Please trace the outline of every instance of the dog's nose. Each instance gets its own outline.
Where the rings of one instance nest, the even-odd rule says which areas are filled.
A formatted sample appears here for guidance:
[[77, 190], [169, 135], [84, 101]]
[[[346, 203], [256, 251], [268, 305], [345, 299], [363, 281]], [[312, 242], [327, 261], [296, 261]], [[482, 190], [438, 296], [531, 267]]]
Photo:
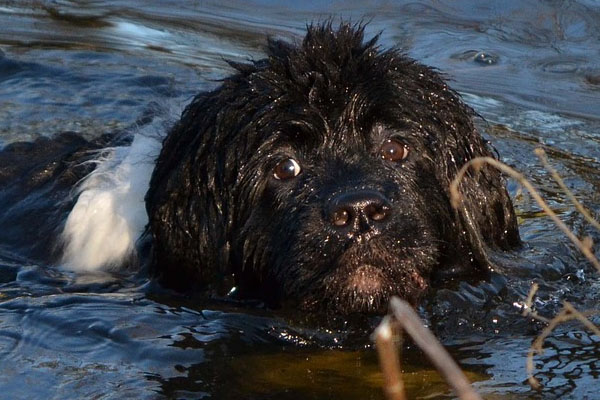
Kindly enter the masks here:
[[362, 190], [358, 191], [345, 192], [334, 197], [331, 201], [328, 210], [328, 217], [333, 226], [340, 229], [349, 228], [353, 231], [359, 232], [371, 229], [373, 224], [383, 222], [388, 218], [391, 213], [392, 208], [390, 203], [380, 192], [371, 190]]

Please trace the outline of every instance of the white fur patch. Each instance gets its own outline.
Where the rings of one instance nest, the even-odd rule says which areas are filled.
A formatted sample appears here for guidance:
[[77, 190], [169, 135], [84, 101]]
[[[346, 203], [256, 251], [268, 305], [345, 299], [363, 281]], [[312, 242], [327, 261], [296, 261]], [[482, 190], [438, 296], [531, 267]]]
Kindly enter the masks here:
[[92, 161], [98, 165], [95, 170], [84, 179], [77, 189], [79, 196], [67, 219], [61, 238], [64, 245], [63, 264], [68, 269], [81, 272], [92, 272], [118, 268], [135, 254], [135, 243], [143, 232], [148, 221], [144, 200], [156, 159], [160, 151], [162, 140], [167, 131], [164, 122], [160, 123], [153, 123], [136, 133], [130, 146], [115, 147], [101, 150], [99, 159]]

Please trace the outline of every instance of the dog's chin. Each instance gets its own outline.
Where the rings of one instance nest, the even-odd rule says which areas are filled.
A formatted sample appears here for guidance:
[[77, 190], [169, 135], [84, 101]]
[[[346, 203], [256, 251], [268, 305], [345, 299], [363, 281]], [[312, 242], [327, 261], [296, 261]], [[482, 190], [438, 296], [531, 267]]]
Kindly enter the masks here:
[[[417, 271], [409, 271], [403, 270], [398, 274], [389, 275], [390, 266], [385, 264], [379, 265], [373, 262], [366, 262], [353, 266], [340, 266], [338, 270], [324, 280], [325, 285], [318, 292], [304, 298], [302, 308], [309, 310], [327, 310], [332, 313], [346, 315], [357, 313], [373, 315], [384, 315], [388, 309], [388, 303], [391, 296], [398, 296], [415, 305], [428, 287], [427, 280]], [[402, 264], [399, 260], [396, 268]]]
[[347, 278], [340, 287], [341, 291], [338, 298], [345, 301], [346, 305], [345, 309], [346, 313], [358, 312], [365, 313], [374, 313], [383, 312], [382, 308], [385, 304], [385, 299], [389, 292], [389, 285], [387, 284], [385, 276], [381, 269], [371, 264], [362, 264], [348, 274]]
[[348, 275], [348, 277], [344, 285], [345, 290], [354, 293], [358, 296], [363, 297], [374, 297], [384, 289], [385, 278], [381, 270], [375, 266], [370, 264], [362, 264]]

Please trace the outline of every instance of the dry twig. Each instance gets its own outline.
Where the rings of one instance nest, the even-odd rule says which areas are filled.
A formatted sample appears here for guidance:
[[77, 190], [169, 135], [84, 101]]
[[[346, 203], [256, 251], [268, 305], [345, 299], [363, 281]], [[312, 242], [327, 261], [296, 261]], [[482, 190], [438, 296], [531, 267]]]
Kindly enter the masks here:
[[540, 148], [536, 148], [534, 152], [538, 157], [546, 169], [557, 183], [576, 208], [593, 227], [600, 231], [600, 223], [594, 219], [594, 218], [584, 206], [579, 202], [575, 196], [566, 185], [563, 180], [555, 169], [549, 163], [544, 150]]
[[[424, 326], [422, 321], [410, 305], [397, 297], [392, 297], [390, 301], [390, 310], [400, 328], [406, 331], [412, 339], [426, 354], [448, 384], [452, 387], [459, 399], [464, 400], [481, 400], [481, 397], [474, 391], [465, 375], [429, 329]], [[393, 382], [396, 378], [391, 375], [386, 377], [386, 382]], [[390, 360], [382, 361], [382, 369], [386, 371], [383, 364]], [[389, 320], [384, 320], [382, 324], [386, 323], [389, 324]], [[392, 397], [388, 397], [388, 399], [399, 399]], [[391, 374], [395, 373], [393, 368]], [[399, 375], [399, 366], [397, 369]]]
[[[581, 241], [576, 236], [555, 214], [527, 179], [521, 174], [497, 160], [490, 157], [479, 157], [471, 160], [460, 169], [450, 187], [451, 200], [454, 207], [458, 207], [461, 197], [458, 187], [467, 170], [471, 167], [479, 169], [486, 163], [517, 180], [522, 186], [526, 188], [537, 203], [544, 211], [567, 236], [596, 268], [600, 273], [600, 263], [592, 252], [592, 241], [589, 237]], [[543, 343], [559, 324], [576, 319], [592, 332], [600, 338], [600, 329], [586, 318], [590, 315], [596, 314], [599, 312], [579, 312], [568, 302], [563, 302], [563, 307], [557, 315], [550, 320], [537, 314], [533, 309], [533, 299], [539, 286], [534, 283], [524, 304], [523, 315], [532, 317], [548, 324], [534, 341], [528, 352], [526, 364], [529, 384], [535, 389], [539, 389], [541, 385], [538, 379], [533, 376], [534, 368], [533, 360], [534, 354], [543, 354]], [[551, 167], [542, 149], [536, 149], [535, 153], [576, 208], [592, 226], [600, 231], [600, 225], [581, 204], [567, 187], [555, 169]]]
[[462, 197], [459, 191], [458, 186], [469, 168], [480, 169], [484, 164], [488, 164], [498, 169], [518, 181], [521, 185], [527, 189], [535, 201], [543, 210], [567, 236], [596, 268], [600, 273], [600, 263], [591, 250], [589, 243], [585, 243], [578, 239], [566, 225], [552, 210], [529, 181], [521, 174], [505, 164], [491, 157], [477, 157], [464, 164], [457, 174], [450, 186], [451, 202], [454, 207], [458, 207], [461, 201]]
[[533, 310], [533, 299], [539, 287], [537, 283], [533, 283], [527, 298], [525, 302], [524, 301], [524, 306], [522, 314], [524, 316], [530, 316], [537, 320], [547, 323], [551, 322], [549, 319], [539, 315], [536, 311]]
[[385, 393], [388, 400], [405, 400], [406, 398], [403, 379], [402, 379], [399, 355], [394, 342], [393, 331], [390, 317], [386, 316], [375, 330], [374, 334], [381, 367], [385, 379], [384, 388]]
[[534, 369], [533, 360], [535, 353], [539, 354], [543, 354], [543, 343], [558, 325], [571, 320], [579, 320], [583, 325], [600, 338], [600, 329], [591, 322], [586, 316], [596, 314], [599, 312], [589, 312], [583, 313], [578, 311], [569, 303], [565, 301], [561, 310], [548, 324], [541, 333], [534, 341], [531, 346], [528, 353], [526, 365], [527, 365], [528, 379], [529, 384], [535, 389], [539, 389], [541, 386], [538, 379], [533, 376]]

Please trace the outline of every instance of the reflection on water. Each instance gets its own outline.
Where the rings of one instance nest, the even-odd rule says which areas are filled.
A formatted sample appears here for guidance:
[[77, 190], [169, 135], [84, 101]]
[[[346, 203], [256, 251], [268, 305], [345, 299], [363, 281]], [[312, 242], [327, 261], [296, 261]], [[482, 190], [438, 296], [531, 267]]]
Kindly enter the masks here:
[[[591, 232], [532, 154], [534, 147], [543, 147], [569, 187], [597, 213], [600, 189], [600, 6], [594, 1], [563, 2], [526, 0], [492, 1], [348, 2], [301, 2], [284, 5], [268, 0], [214, 2], [146, 1], [0, 1], [0, 145], [71, 130], [92, 138], [113, 130], [131, 130], [141, 115], [157, 103], [176, 114], [196, 92], [214, 87], [229, 68], [224, 59], [243, 61], [259, 58], [267, 35], [292, 39], [303, 33], [305, 24], [332, 15], [372, 21], [366, 30], [373, 35], [381, 30], [384, 46], [397, 45], [414, 57], [445, 72], [470, 105], [488, 121], [479, 123], [505, 161], [529, 175], [562, 218], [581, 235]], [[44, 266], [32, 265], [25, 254], [16, 254], [0, 242], [0, 388], [12, 398], [156, 398], [158, 393], [171, 398], [361, 398], [381, 398], [376, 361], [366, 333], [349, 341], [347, 331], [329, 332], [286, 320], [265, 310], [221, 304], [204, 304], [163, 292], [142, 275], [78, 277]], [[547, 352], [536, 360], [537, 376], [545, 386], [541, 393], [533, 393], [525, 383], [525, 354], [538, 325], [520, 316], [520, 303], [534, 280], [541, 284], [536, 310], [548, 316], [556, 312], [565, 299], [584, 309], [598, 307], [599, 277], [513, 181], [508, 185], [517, 205], [525, 247], [520, 251], [503, 257], [497, 272], [488, 282], [466, 283], [436, 293], [421, 311], [464, 366], [479, 391], [490, 398], [595, 398], [600, 356], [599, 340], [569, 324], [550, 339]], [[423, 397], [448, 396], [448, 389], [416, 349], [407, 349], [404, 359], [409, 394]]]

